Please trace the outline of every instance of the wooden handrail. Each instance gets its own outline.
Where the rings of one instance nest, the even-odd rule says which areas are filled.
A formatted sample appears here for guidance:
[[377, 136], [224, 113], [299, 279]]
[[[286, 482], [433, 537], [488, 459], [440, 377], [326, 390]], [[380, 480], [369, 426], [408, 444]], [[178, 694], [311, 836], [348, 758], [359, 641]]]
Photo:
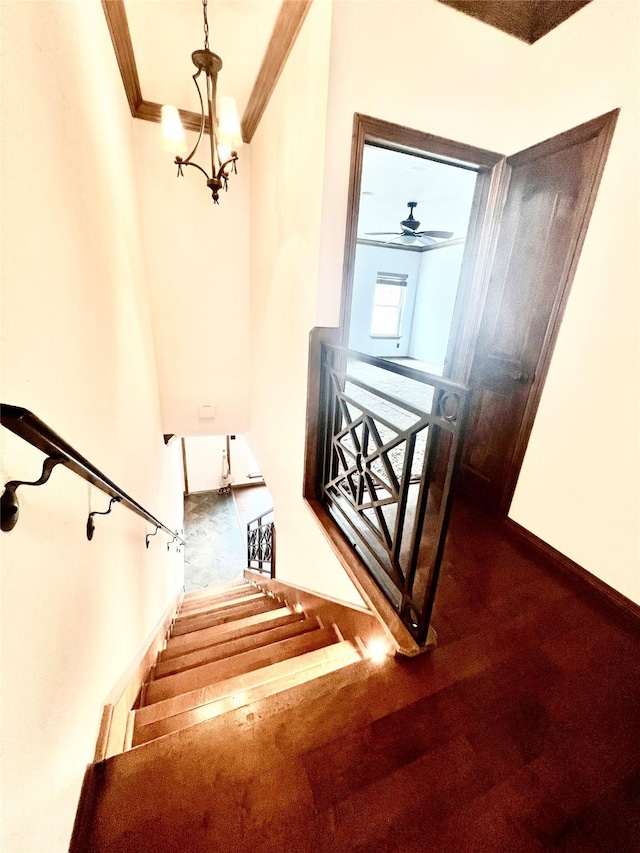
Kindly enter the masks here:
[[40, 480], [30, 483], [23, 481], [11, 481], [5, 485], [5, 489], [0, 500], [2, 530], [12, 530], [17, 522], [19, 512], [16, 491], [20, 485], [42, 485], [47, 481], [53, 468], [58, 464], [63, 465], [111, 497], [113, 502], [118, 502], [150, 523], [168, 534], [181, 545], [185, 544], [177, 533], [161, 522], [98, 469], [52, 429], [29, 410], [8, 404], [0, 404], [0, 421], [4, 427], [47, 455]]

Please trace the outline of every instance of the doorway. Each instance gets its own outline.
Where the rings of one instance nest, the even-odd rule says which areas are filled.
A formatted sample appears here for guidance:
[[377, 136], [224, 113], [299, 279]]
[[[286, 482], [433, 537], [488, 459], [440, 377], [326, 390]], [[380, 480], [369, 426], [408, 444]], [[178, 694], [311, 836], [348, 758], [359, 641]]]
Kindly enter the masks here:
[[272, 499], [265, 484], [258, 464], [244, 435], [188, 436], [182, 439], [185, 487], [184, 504], [185, 572], [185, 590], [189, 592], [241, 579], [247, 564], [247, 523], [258, 514], [272, 506]]
[[477, 176], [477, 169], [366, 143], [363, 152], [361, 197], [358, 218], [348, 344], [350, 349], [391, 360], [439, 376], [447, 375], [447, 353]]
[[[417, 300], [409, 291], [409, 272], [380, 276], [367, 269], [370, 307], [361, 298], [362, 241], [375, 236], [410, 245], [413, 224], [401, 219], [398, 235], [362, 233], [361, 218], [366, 222], [369, 149], [430, 163], [424, 178], [428, 182], [430, 164], [476, 175], [450, 320], [440, 320], [440, 333], [447, 327], [442, 375], [471, 386], [470, 426], [463, 449], [461, 487], [470, 501], [493, 517], [506, 517], [515, 488], [617, 118], [616, 110], [509, 157], [364, 116], [355, 115], [350, 181], [341, 314], [342, 343], [358, 348], [368, 336], [375, 344], [376, 310], [388, 333], [378, 354], [389, 358], [406, 330], [401, 323], [408, 306]], [[434, 293], [423, 289], [427, 295], [417, 317], [435, 315]], [[417, 353], [416, 343], [420, 338], [419, 325], [409, 334], [408, 355]], [[419, 211], [431, 229], [430, 210], [426, 203]], [[441, 247], [423, 250], [433, 255], [448, 250]], [[434, 237], [437, 245], [455, 237]], [[425, 363], [425, 369], [438, 368], [437, 361]], [[437, 335], [431, 329], [430, 347]]]

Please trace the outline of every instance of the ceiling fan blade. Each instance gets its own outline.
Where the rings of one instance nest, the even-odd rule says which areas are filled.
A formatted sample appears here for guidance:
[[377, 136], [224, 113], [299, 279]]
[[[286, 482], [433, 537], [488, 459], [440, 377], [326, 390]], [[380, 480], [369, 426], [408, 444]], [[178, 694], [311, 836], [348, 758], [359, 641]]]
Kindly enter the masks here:
[[453, 236], [453, 232], [443, 231], [430, 230], [426, 231], [416, 232], [415, 236], [420, 237], [429, 237], [443, 239], [449, 239]]
[[365, 236], [402, 236], [401, 232], [365, 232]]

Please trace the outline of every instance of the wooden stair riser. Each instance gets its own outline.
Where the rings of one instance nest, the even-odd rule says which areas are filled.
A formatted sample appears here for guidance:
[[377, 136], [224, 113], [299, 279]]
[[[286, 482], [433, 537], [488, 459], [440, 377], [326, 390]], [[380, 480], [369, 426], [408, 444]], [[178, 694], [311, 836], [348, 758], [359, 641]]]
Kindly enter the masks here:
[[174, 619], [174, 624], [180, 624], [187, 623], [191, 620], [195, 620], [204, 616], [211, 614], [223, 612], [230, 608], [248, 604], [264, 598], [264, 592], [252, 590], [252, 592], [245, 595], [223, 600], [213, 599], [207, 603], [203, 603], [199, 608], [184, 612], [181, 608]]
[[136, 710], [136, 730], [149, 724], [174, 715], [193, 710], [222, 698], [277, 679], [284, 676], [301, 672], [305, 669], [318, 663], [329, 661], [353, 649], [353, 644], [345, 640], [341, 643], [334, 643], [321, 649], [265, 667], [253, 672], [231, 678]]
[[153, 674], [153, 680], [157, 680], [195, 667], [232, 657], [252, 649], [305, 633], [317, 627], [317, 622], [304, 618], [277, 627], [231, 641], [221, 643], [181, 656], [161, 661], [156, 665]]
[[303, 615], [295, 612], [287, 607], [282, 607], [275, 610], [242, 619], [235, 622], [210, 628], [168, 639], [166, 647], [158, 656], [158, 661], [162, 661], [220, 643], [248, 636], [253, 633], [303, 619]]
[[[363, 660], [352, 644], [346, 641], [297, 658], [298, 662], [308, 657], [304, 667], [295, 671], [284, 672], [281, 676], [260, 684], [238, 687], [225, 695], [192, 709], [140, 726], [137, 720], [132, 743], [134, 747], [180, 730], [212, 719], [228, 712], [292, 688]], [[321, 653], [325, 653], [324, 659], [320, 658]], [[274, 668], [283, 665], [275, 663]]]
[[280, 605], [267, 596], [251, 603], [227, 609], [219, 613], [215, 613], [182, 623], [174, 624], [171, 631], [172, 638], [225, 624], [268, 611], [277, 609]]
[[336, 631], [331, 628], [317, 628], [309, 632], [262, 647], [256, 648], [228, 659], [208, 664], [149, 683], [145, 695], [145, 705], [150, 705], [157, 702], [266, 667], [327, 646], [337, 641]]

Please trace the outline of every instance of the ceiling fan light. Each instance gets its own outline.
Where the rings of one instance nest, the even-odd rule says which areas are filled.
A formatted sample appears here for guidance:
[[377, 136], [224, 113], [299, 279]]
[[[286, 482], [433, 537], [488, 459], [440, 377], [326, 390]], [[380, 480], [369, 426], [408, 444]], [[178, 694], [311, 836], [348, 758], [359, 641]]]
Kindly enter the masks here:
[[161, 111], [161, 122], [163, 138], [163, 149], [175, 156], [182, 156], [187, 150], [184, 132], [178, 109], [172, 105], [163, 105]]
[[219, 103], [218, 128], [218, 137], [219, 143], [223, 146], [227, 146], [229, 150], [235, 149], [243, 144], [239, 119], [235, 101], [232, 97], [225, 96], [220, 98]]

